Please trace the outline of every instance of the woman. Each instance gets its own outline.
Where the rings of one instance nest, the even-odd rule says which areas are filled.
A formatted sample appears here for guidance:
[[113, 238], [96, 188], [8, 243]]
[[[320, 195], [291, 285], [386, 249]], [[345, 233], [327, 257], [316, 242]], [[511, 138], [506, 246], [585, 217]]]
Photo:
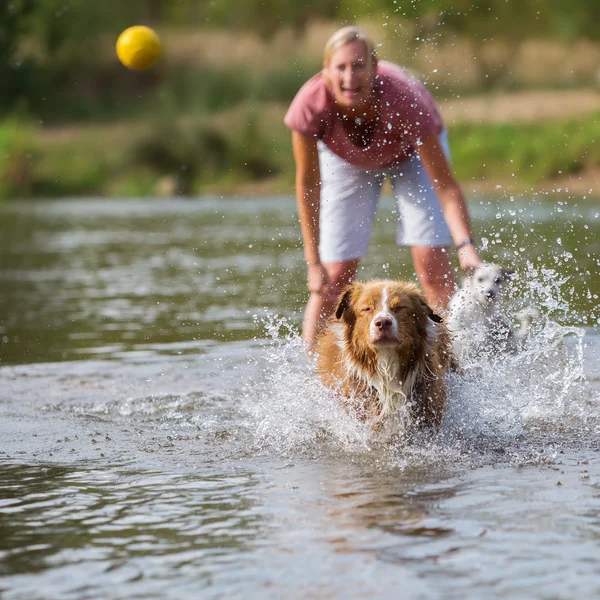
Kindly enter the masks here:
[[355, 277], [360, 258], [366, 253], [383, 179], [389, 175], [400, 213], [397, 238], [398, 244], [410, 246], [417, 275], [429, 303], [437, 310], [446, 308], [455, 283], [446, 246], [454, 242], [462, 269], [482, 263], [473, 243], [467, 207], [461, 191], [451, 172], [448, 161], [446, 133], [434, 101], [422, 85], [409, 77], [398, 66], [378, 61], [373, 43], [360, 28], [346, 27], [335, 33], [326, 44], [323, 70], [308, 81], [298, 92], [285, 117], [285, 123], [291, 130], [296, 169], [296, 191], [310, 294], [303, 325], [303, 338], [310, 347], [323, 320], [333, 312], [339, 293]]

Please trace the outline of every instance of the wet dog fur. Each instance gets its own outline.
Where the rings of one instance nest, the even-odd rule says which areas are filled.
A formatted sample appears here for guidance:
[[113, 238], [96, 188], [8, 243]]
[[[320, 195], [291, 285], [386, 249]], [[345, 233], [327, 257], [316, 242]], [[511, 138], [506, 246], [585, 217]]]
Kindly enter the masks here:
[[324, 383], [342, 395], [359, 418], [371, 421], [375, 429], [380, 429], [384, 423], [398, 431], [404, 428], [406, 420], [419, 426], [440, 426], [447, 395], [446, 376], [448, 370], [457, 366], [448, 332], [440, 317], [428, 305], [421, 291], [415, 284], [399, 281], [356, 282], [347, 287], [340, 297], [336, 311], [316, 343], [317, 370]]
[[454, 351], [458, 357], [475, 356], [485, 353], [491, 354], [515, 351], [519, 349], [528, 332], [531, 321], [535, 319], [537, 312], [532, 310], [524, 310], [514, 315], [513, 321], [517, 321], [517, 326], [509, 319], [503, 304], [503, 289], [508, 279], [514, 274], [514, 270], [492, 263], [484, 263], [465, 274], [461, 285], [451, 298], [446, 322], [452, 338]]

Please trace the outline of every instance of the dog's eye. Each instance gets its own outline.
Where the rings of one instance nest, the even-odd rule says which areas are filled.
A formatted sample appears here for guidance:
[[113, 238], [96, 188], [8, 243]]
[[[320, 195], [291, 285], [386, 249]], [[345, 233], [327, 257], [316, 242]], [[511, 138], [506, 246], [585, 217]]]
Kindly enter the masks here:
[[484, 278], [482, 277], [478, 277], [477, 280], [480, 284], [481, 283], [484, 281]]
[[361, 312], [366, 313], [370, 312], [374, 309], [370, 306], [366, 306], [361, 309]]
[[495, 278], [494, 281], [495, 284], [500, 284], [502, 280], [499, 278]]

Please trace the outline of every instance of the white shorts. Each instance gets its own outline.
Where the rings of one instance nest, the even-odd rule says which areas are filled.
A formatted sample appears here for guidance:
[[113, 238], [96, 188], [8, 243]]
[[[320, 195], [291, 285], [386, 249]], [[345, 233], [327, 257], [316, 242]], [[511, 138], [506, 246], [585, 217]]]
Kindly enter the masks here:
[[[445, 246], [451, 244], [452, 240], [436, 193], [418, 155], [414, 155], [399, 165], [383, 169], [361, 169], [350, 164], [329, 150], [323, 143], [318, 143], [321, 178], [320, 236], [319, 252], [322, 262], [337, 262], [360, 258], [366, 254], [383, 182], [386, 176], [390, 177], [394, 197], [398, 204], [399, 216], [397, 230], [397, 244], [405, 246]], [[449, 154], [447, 135], [445, 130], [439, 137], [440, 143], [448, 158]]]

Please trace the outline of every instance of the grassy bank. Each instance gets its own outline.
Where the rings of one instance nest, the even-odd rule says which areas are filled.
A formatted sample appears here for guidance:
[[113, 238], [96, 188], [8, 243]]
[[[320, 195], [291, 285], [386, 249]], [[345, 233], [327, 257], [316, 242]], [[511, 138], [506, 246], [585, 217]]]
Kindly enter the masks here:
[[[247, 104], [211, 116], [164, 116], [159, 119], [118, 122], [104, 125], [68, 126], [48, 131], [12, 119], [0, 125], [0, 196], [4, 198], [69, 196], [74, 195], [131, 196], [218, 193], [234, 193], [254, 188], [274, 192], [292, 192], [294, 172], [289, 133], [282, 123], [285, 106], [275, 103]], [[449, 124], [454, 168], [459, 180], [464, 183], [486, 181], [490, 183], [511, 181], [522, 186], [537, 186], [560, 177], [600, 167], [600, 112], [535, 123], [463, 123]]]
[[512, 182], [525, 186], [536, 186], [543, 183], [597, 168], [600, 164], [600, 111], [589, 115], [557, 121], [537, 123], [497, 124], [461, 124], [451, 128], [453, 161], [458, 179], [462, 181]]

